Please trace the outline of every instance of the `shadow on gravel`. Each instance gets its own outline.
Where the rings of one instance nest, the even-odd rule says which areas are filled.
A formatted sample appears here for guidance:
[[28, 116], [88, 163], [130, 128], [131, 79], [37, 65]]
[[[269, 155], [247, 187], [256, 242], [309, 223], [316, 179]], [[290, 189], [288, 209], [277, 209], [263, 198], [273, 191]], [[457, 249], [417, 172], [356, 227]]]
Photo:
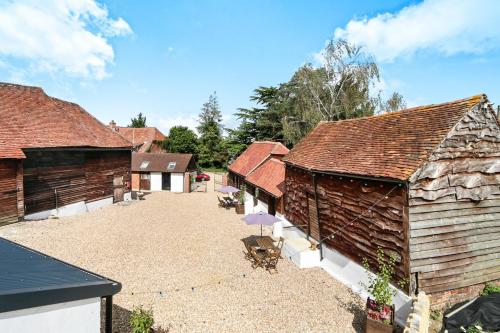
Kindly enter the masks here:
[[355, 330], [357, 332], [364, 332], [365, 320], [366, 320], [365, 315], [365, 309], [358, 304], [354, 302], [349, 302], [347, 303], [337, 297], [336, 298], [337, 300], [343, 307], [354, 315], [354, 320], [353, 318], [352, 326]]

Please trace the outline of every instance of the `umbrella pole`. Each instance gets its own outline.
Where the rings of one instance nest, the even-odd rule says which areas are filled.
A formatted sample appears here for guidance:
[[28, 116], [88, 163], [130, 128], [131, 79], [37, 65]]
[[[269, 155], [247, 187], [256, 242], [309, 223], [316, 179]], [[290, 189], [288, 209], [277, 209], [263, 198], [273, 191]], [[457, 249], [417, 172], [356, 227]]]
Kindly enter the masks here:
[[262, 232], [263, 228], [261, 223], [261, 237], [263, 234], [263, 230]]

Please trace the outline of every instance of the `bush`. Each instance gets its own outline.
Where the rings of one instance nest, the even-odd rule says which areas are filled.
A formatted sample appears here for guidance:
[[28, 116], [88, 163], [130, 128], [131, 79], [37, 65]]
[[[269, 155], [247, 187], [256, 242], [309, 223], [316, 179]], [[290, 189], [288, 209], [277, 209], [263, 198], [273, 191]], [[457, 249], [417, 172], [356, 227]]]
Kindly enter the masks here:
[[489, 295], [495, 293], [500, 293], [500, 285], [496, 285], [492, 283], [486, 283], [484, 288], [482, 292], [481, 291], [480, 296], [484, 296]]
[[154, 324], [153, 313], [152, 309], [146, 310], [141, 307], [135, 308], [131, 314], [130, 319], [131, 333], [150, 333], [153, 325]]

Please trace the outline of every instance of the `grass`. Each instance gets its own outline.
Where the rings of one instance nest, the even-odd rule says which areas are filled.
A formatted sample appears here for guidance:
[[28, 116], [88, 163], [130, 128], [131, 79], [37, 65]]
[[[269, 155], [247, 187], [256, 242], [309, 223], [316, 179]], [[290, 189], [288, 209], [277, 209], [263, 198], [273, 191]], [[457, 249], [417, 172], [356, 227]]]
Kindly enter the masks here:
[[205, 172], [222, 173], [228, 172], [227, 171], [227, 169], [223, 168], [212, 167], [208, 167], [206, 168], [202, 168], [202, 171]]

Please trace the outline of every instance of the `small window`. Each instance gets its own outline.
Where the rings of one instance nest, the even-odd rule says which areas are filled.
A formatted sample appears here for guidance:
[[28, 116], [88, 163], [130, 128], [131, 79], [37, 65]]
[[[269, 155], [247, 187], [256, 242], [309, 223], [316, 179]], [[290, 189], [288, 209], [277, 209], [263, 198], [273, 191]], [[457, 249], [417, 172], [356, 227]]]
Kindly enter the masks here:
[[176, 162], [169, 162], [168, 167], [167, 165], [167, 170], [173, 170], [176, 166]]
[[148, 161], [143, 161], [140, 166], [140, 169], [144, 169], [147, 168], [150, 162]]
[[141, 173], [141, 174], [140, 178], [144, 180], [149, 180], [150, 178], [150, 174], [148, 173]]

